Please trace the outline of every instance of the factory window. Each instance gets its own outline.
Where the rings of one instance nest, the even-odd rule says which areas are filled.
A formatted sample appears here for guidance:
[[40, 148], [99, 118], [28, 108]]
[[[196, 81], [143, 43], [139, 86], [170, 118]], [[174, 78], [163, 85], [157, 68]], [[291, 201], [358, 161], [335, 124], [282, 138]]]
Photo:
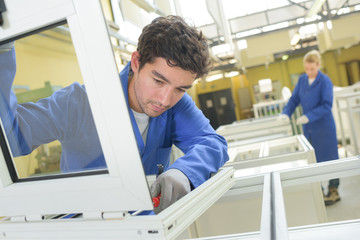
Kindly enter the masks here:
[[[64, 23], [26, 36], [15, 40], [15, 50], [16, 60], [8, 61], [8, 68], [10, 75], [15, 73], [14, 67], [16, 63], [16, 72], [15, 78], [11, 77], [6, 78], [8, 88], [2, 88], [3, 98], [1, 119], [7, 136], [13, 159], [9, 158], [7, 165], [11, 165], [13, 181], [29, 180], [67, 176], [74, 173], [92, 173], [96, 170], [106, 171], [106, 165], [99, 139], [96, 131], [88, 131], [92, 128], [96, 130], [90, 107], [85, 86], [72, 40], [68, 25]], [[9, 96], [11, 86], [13, 94]]]

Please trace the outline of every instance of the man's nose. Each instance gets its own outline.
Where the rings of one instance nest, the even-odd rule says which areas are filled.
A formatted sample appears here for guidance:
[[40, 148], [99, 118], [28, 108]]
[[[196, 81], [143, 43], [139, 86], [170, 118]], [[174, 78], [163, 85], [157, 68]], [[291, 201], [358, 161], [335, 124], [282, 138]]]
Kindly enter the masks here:
[[163, 91], [161, 91], [159, 98], [160, 103], [164, 106], [170, 106], [171, 102], [172, 92], [174, 92], [170, 89], [172, 88], [164, 88]]

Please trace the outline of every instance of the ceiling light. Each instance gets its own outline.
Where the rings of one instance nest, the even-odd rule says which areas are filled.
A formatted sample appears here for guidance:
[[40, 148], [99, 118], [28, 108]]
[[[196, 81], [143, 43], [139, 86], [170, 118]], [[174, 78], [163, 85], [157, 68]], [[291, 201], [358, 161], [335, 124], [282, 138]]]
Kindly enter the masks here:
[[264, 32], [274, 31], [275, 30], [285, 28], [289, 26], [289, 22], [283, 22], [279, 23], [266, 26], [262, 28]]
[[300, 40], [300, 35], [301, 34], [297, 33], [292, 37], [290, 44], [291, 43], [292, 46], [296, 45]]
[[332, 22], [330, 20], [326, 22], [327, 27], [330, 31], [332, 28]]
[[289, 55], [286, 54], [282, 56], [282, 60], [285, 61], [289, 58]]
[[238, 33], [235, 34], [236, 38], [241, 38], [257, 34], [261, 33], [261, 30], [256, 28], [257, 29], [253, 29], [246, 31]]
[[206, 80], [208, 82], [216, 80], [223, 78], [223, 74], [221, 73], [219, 74], [217, 74], [207, 77]]
[[225, 73], [225, 77], [228, 78], [230, 78], [236, 76], [240, 74], [238, 71], [232, 71], [228, 73]]

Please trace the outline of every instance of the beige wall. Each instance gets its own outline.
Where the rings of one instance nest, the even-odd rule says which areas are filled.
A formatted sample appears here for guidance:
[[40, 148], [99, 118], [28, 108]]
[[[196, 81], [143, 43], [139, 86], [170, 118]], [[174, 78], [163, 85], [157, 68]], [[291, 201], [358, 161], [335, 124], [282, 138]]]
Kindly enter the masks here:
[[[268, 67], [264, 66], [265, 65], [249, 68], [247, 69], [246, 76], [250, 84], [250, 89], [254, 102], [253, 91], [251, 86], [258, 83], [258, 80], [265, 78], [270, 78], [273, 80], [280, 80], [282, 85], [289, 87], [292, 91], [295, 86], [291, 84], [290, 74], [300, 74], [304, 72], [303, 67], [303, 55], [298, 56], [292, 57], [285, 61], [279, 61], [268, 65]], [[323, 54], [322, 55], [322, 71], [328, 75], [335, 86], [348, 86], [348, 79], [345, 66], [346, 62], [356, 61], [360, 61], [360, 44], [347, 49], [329, 51]], [[353, 63], [352, 68], [353, 75], [355, 75], [359, 72], [358, 65], [354, 64]]]

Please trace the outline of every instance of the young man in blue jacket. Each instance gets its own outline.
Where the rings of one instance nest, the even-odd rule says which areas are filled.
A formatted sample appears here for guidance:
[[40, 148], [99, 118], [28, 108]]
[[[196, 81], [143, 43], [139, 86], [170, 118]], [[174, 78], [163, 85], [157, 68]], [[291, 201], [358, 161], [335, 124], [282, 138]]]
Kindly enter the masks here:
[[[165, 170], [151, 186], [151, 196], [157, 196], [161, 193], [160, 205], [154, 211], [158, 213], [204, 182], [228, 160], [226, 141], [213, 130], [208, 120], [196, 106], [185, 90], [191, 88], [194, 80], [208, 73], [211, 63], [206, 40], [201, 33], [178, 16], [158, 17], [144, 28], [139, 38], [137, 50], [131, 55], [131, 60], [121, 72], [120, 77], [128, 105], [132, 123], [143, 165], [146, 174], [158, 174], [158, 164], [162, 164]], [[62, 173], [102, 168], [106, 166], [84, 86], [74, 83], [35, 103], [17, 104], [15, 94], [10, 91], [16, 68], [15, 51], [10, 44], [0, 47], [3, 49], [0, 55], [0, 74], [1, 94], [0, 113], [10, 144], [14, 156], [29, 154], [38, 146], [58, 139], [62, 144], [61, 166]], [[169, 166], [171, 148], [174, 143], [185, 154]]]

